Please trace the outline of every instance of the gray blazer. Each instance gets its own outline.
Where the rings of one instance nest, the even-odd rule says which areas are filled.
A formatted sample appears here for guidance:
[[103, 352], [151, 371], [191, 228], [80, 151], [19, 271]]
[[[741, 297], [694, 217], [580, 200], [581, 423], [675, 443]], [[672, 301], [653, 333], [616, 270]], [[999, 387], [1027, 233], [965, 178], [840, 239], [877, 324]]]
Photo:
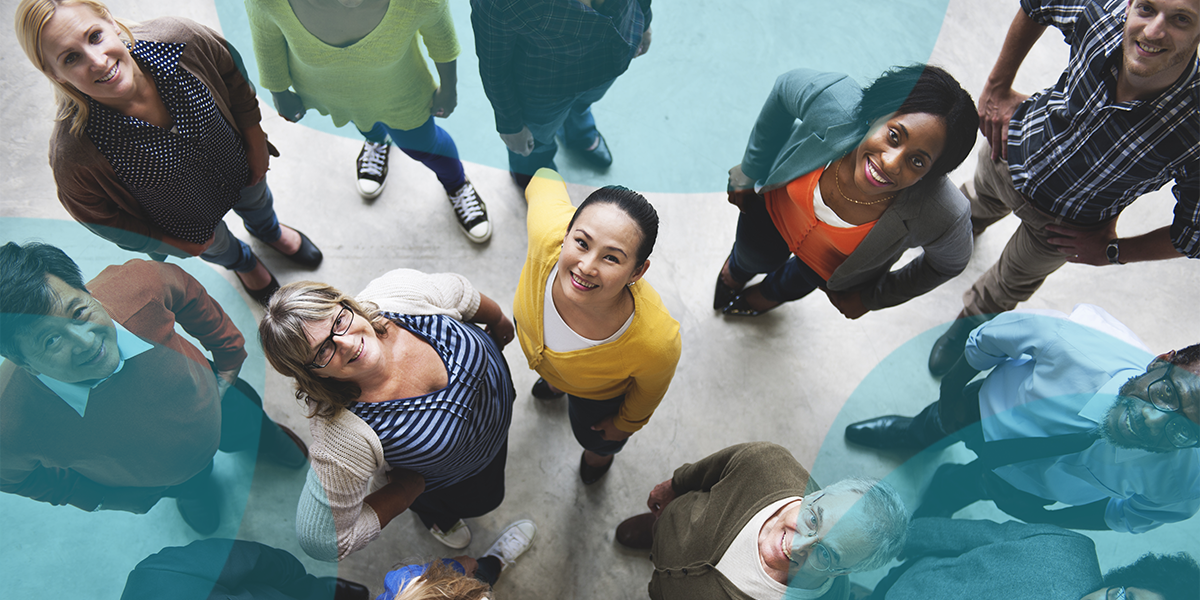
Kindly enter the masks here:
[[[826, 286], [833, 291], [859, 290], [866, 308], [873, 310], [897, 305], [929, 291], [964, 271], [973, 250], [969, 202], [946, 176], [928, 178], [902, 191], [859, 245], [829, 279]], [[867, 123], [855, 123], [854, 114], [863, 94], [860, 86], [845, 74], [799, 69], [780, 75], [755, 124], [741, 165], [743, 172], [767, 190], [774, 189], [831, 162], [855, 148], [867, 132]], [[895, 271], [890, 270], [906, 249], [921, 247], [922, 254]]]

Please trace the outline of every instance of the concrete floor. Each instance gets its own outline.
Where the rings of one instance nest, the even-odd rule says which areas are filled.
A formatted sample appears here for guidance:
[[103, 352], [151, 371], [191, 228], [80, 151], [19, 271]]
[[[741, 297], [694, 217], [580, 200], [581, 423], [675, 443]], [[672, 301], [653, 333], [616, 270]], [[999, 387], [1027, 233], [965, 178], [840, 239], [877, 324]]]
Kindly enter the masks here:
[[[519, 394], [511, 429], [506, 500], [498, 510], [469, 522], [476, 537], [467, 552], [478, 556], [510, 521], [531, 517], [540, 527], [534, 547], [497, 584], [497, 598], [642, 598], [652, 569], [644, 554], [617, 548], [612, 531], [623, 518], [644, 511], [645, 495], [677, 466], [735, 443], [766, 439], [786, 446], [825, 483], [850, 475], [889, 476], [909, 457], [848, 448], [840, 434], [845, 424], [884, 413], [914, 413], [935, 397], [937, 387], [923, 366], [930, 343], [961, 306], [960, 294], [993, 262], [1017, 222], [1007, 218], [982, 235], [965, 274], [906, 304], [847, 322], [819, 293], [752, 321], [722, 318], [710, 309], [713, 279], [733, 240], [737, 212], [723, 201], [724, 171], [739, 160], [751, 124], [776, 74], [797, 66], [847, 70], [864, 79], [889, 64], [927, 59], [948, 69], [977, 95], [1017, 7], [1016, 2], [857, 2], [838, 9], [836, 33], [819, 16], [826, 5], [766, 0], [737, 8], [713, 1], [655, 4], [654, 44], [594, 109], [617, 159], [607, 174], [592, 173], [566, 156], [559, 161], [577, 203], [596, 185], [618, 182], [647, 192], [663, 223], [648, 278], [682, 326], [683, 354], [673, 386], [648, 427], [634, 437], [603, 482], [585, 488], [575, 474], [579, 450], [569, 432], [564, 404], [539, 402], [526, 393], [535, 379], [516, 344], [505, 349]], [[307, 232], [327, 256], [318, 272], [301, 271], [256, 241], [255, 248], [283, 282], [316, 278], [353, 291], [391, 267], [461, 272], [509, 312], [525, 250], [523, 198], [509, 180], [478, 78], [466, 0], [451, 0], [461, 42], [459, 108], [444, 125], [458, 141], [469, 174], [488, 206], [496, 233], [488, 244], [474, 246], [458, 232], [442, 191], [430, 171], [394, 152], [388, 190], [374, 202], [361, 201], [353, 189], [353, 161], [361, 142], [345, 129], [336, 135], [284, 122], [265, 104], [263, 125], [284, 156], [273, 161], [270, 178], [281, 220]], [[0, 585], [15, 597], [116, 597], [131, 566], [152, 552], [196, 538], [166, 501], [146, 515], [86, 513], [0, 494]], [[45, 155], [54, 112], [49, 87], [9, 36], [0, 42], [3, 180], [0, 220], [3, 241], [38, 238], [62, 245], [92, 275], [108, 264], [136, 257], [102, 242], [71, 221], [57, 201]], [[1163, 351], [1197, 342], [1200, 274], [1194, 261], [1180, 260], [1116, 267], [1065, 266], [1026, 305], [1068, 311], [1080, 301], [1102, 306], [1137, 332], [1151, 349]], [[220, 536], [254, 540], [292, 551], [316, 574], [333, 574], [335, 566], [304, 558], [293, 533], [294, 505], [304, 474], [254, 465], [240, 455], [218, 455], [218, 473], [231, 492]], [[383, 575], [394, 564], [451, 555], [410, 517], [401, 515], [371, 545], [335, 567], [337, 573], [381, 592]], [[1095, 534], [1103, 569], [1125, 563], [1146, 551], [1199, 551], [1200, 522], [1195, 518], [1142, 535]], [[240, 2], [113, 0], [116, 15], [142, 19], [165, 14], [185, 16], [226, 31], [251, 61], [235, 16]], [[268, 370], [256, 348], [242, 375], [263, 390], [268, 412], [308, 438], [308, 428], [289, 381]], [[259, 309], [248, 306], [232, 275], [193, 258], [182, 262], [219, 299], [251, 339]], [[1017, 80], [1027, 92], [1051, 84], [1066, 63], [1066, 48], [1052, 31], [1036, 46]], [[1134, 235], [1169, 223], [1174, 198], [1165, 190], [1145, 197], [1122, 215], [1119, 234]], [[930, 461], [891, 477], [911, 504], [936, 466]], [[855, 391], [873, 370], [887, 366], [887, 394]], [[977, 505], [959, 516], [1008, 519], [987, 506]], [[17, 0], [0, 0], [0, 14], [13, 15]], [[855, 575], [869, 588], [884, 572]], [[951, 176], [963, 182], [973, 169], [970, 161]], [[231, 213], [231, 230], [246, 235]], [[944, 457], [966, 456], [959, 446]], [[849, 21], [862, 32], [844, 34]], [[304, 125], [323, 120], [311, 112]]]

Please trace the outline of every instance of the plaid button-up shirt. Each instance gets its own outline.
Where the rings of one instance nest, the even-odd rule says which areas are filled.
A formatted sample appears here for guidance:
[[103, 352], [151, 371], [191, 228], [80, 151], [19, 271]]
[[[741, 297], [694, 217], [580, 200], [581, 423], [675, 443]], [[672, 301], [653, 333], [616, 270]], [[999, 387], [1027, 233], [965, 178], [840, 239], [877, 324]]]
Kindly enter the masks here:
[[524, 127], [520, 102], [521, 97], [557, 98], [582, 92], [615, 78], [626, 70], [651, 20], [650, 0], [593, 0], [596, 10], [576, 0], [471, 0], [473, 27], [481, 77], [485, 92], [493, 106], [498, 133], [517, 133]]
[[1172, 191], [1177, 200], [1170, 235], [1176, 249], [1193, 258], [1200, 258], [1200, 79], [1195, 54], [1182, 77], [1154, 99], [1114, 103], [1125, 21], [1126, 0], [1021, 0], [1022, 9], [1036, 22], [1061, 29], [1071, 49], [1069, 66], [1055, 85], [1032, 96], [1017, 108], [1009, 125], [1008, 161], [1015, 188], [1044, 210], [1079, 224], [1096, 224], [1115, 217], [1138, 197], [1175, 181]]

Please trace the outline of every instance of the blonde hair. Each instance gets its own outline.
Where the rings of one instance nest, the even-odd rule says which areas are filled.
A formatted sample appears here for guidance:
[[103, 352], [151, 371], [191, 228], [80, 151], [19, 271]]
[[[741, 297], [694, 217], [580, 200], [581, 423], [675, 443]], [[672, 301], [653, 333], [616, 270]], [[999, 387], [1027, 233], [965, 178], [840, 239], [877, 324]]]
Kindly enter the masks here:
[[354, 382], [317, 377], [308, 366], [313, 352], [304, 328], [305, 323], [322, 321], [336, 317], [342, 306], [367, 319], [379, 337], [387, 337], [386, 320], [372, 302], [360, 303], [345, 293], [327, 284], [309, 281], [301, 281], [286, 285], [273, 294], [259, 327], [260, 340], [266, 357], [274, 369], [296, 380], [296, 397], [301, 400], [308, 400], [310, 405], [309, 418], [315, 415], [328, 416], [360, 397], [361, 388]]
[[491, 586], [479, 580], [459, 573], [440, 560], [433, 560], [423, 574], [408, 581], [392, 600], [479, 600], [488, 596]]
[[136, 41], [130, 29], [132, 22], [114, 18], [107, 7], [98, 0], [20, 0], [14, 22], [18, 40], [29, 60], [50, 79], [55, 92], [58, 109], [56, 120], [62, 121], [71, 120], [70, 131], [75, 136], [81, 135], [88, 121], [89, 112], [87, 96], [70, 84], [57, 81], [43, 53], [41, 45], [44, 27], [54, 16], [58, 7], [83, 5], [92, 9], [99, 18], [115, 21], [123, 40], [131, 47]]

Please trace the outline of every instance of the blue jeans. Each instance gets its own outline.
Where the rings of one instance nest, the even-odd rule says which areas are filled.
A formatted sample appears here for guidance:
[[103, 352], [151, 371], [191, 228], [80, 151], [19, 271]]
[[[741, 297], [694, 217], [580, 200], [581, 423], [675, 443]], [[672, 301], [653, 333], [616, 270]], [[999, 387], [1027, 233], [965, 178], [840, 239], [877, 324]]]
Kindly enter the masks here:
[[388, 138], [407, 155], [423, 164], [433, 172], [448, 193], [456, 191], [467, 181], [454, 141], [446, 131], [435, 124], [432, 115], [426, 122], [416, 129], [408, 130], [393, 129], [378, 121], [369, 132], [360, 132], [367, 140], [378, 143], [384, 143]]
[[825, 284], [825, 280], [805, 263], [792, 255], [790, 249], [771, 219], [763, 201], [746, 201], [744, 208], [746, 212], [740, 214], [735, 242], [729, 258], [729, 270], [735, 280], [743, 284], [758, 273], [768, 273], [760, 286], [764, 298], [778, 303], [800, 299]]
[[[281, 230], [273, 206], [273, 196], [264, 178], [257, 185], [242, 188], [240, 193], [241, 199], [232, 209], [241, 217], [248, 232], [255, 237], [267, 243], [276, 242], [281, 236]], [[224, 222], [220, 221], [215, 228], [213, 242], [199, 258], [237, 272], [249, 272], [257, 266], [257, 260], [248, 245], [234, 236], [228, 229]]]
[[568, 147], [587, 149], [599, 136], [590, 108], [593, 103], [601, 99], [616, 79], [612, 79], [584, 92], [569, 96], [554, 98], [522, 97], [521, 101], [523, 118], [535, 141], [535, 147], [529, 156], [524, 156], [508, 151], [510, 171], [530, 175], [544, 167], [555, 169], [554, 158], [557, 151], [556, 135], [562, 136]]

